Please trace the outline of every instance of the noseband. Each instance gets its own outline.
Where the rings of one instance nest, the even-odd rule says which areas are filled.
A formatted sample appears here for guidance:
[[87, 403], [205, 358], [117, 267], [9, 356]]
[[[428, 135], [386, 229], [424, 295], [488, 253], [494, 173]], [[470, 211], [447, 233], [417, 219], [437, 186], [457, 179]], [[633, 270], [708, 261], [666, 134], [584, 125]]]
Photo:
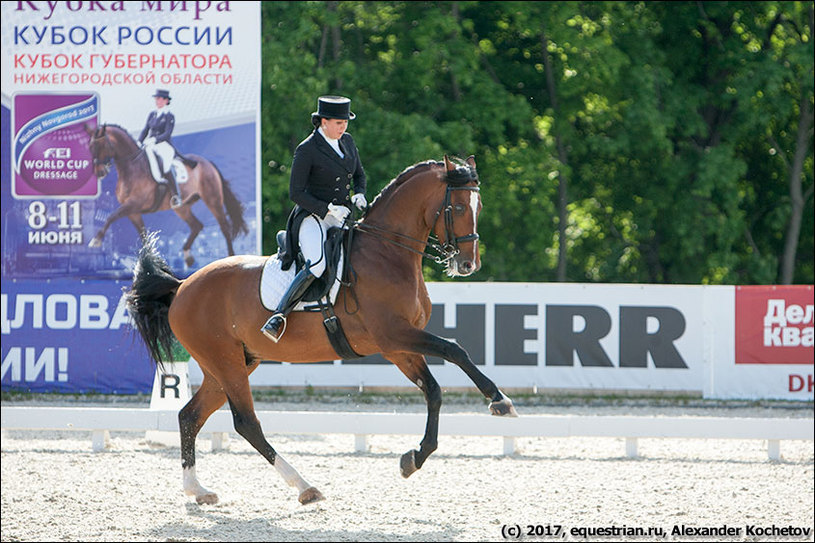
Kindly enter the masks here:
[[[445, 196], [439, 209], [436, 213], [434, 222], [429, 239], [425, 241], [385, 229], [366, 223], [354, 222], [353, 228], [363, 232], [374, 234], [386, 241], [441, 264], [447, 265], [460, 251], [458, 244], [477, 241], [480, 235], [476, 232], [463, 236], [455, 236], [454, 229], [453, 206], [451, 200], [452, 191], [463, 190], [479, 192], [479, 186], [464, 186], [464, 184], [474, 181], [478, 182], [477, 173], [469, 168], [461, 166], [452, 171], [448, 171], [445, 180], [447, 184]], [[423, 250], [418, 250], [402, 242], [379, 235], [379, 232], [389, 234], [413, 242], [419, 243], [440, 254], [435, 255]], [[445, 239], [444, 244], [431, 234], [443, 213], [444, 219]]]

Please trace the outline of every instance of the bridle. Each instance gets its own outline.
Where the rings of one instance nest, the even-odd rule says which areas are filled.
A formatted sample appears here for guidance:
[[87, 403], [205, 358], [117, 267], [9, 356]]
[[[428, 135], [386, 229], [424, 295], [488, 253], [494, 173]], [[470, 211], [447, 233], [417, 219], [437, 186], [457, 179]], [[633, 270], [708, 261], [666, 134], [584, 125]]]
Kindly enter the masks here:
[[[110, 156], [104, 161], [96, 157], [96, 153], [94, 153], [93, 163], [94, 167], [101, 165], [104, 169], [104, 175], [100, 177], [106, 177], [112, 168], [112, 163], [116, 155], [116, 151], [107, 133], [107, 125], [103, 125], [101, 135], [92, 137], [93, 142], [97, 142], [98, 140], [103, 139], [107, 150], [110, 152]], [[129, 160], [132, 161], [138, 158], [140, 154], [144, 152], [144, 148], [140, 148]]]
[[[460, 253], [459, 243], [474, 242], [479, 239], [479, 234], [475, 232], [471, 234], [456, 237], [454, 231], [453, 206], [451, 200], [452, 192], [462, 190], [480, 192], [479, 185], [463, 185], [472, 181], [478, 182], [478, 176], [474, 170], [462, 166], [448, 172], [445, 180], [447, 184], [445, 196], [440, 207], [436, 213], [429, 240], [422, 240], [367, 223], [354, 221], [351, 225], [352, 229], [371, 234], [392, 244], [432, 260], [438, 264], [447, 265], [454, 257]], [[444, 218], [444, 241], [439, 240], [432, 234], [442, 214]], [[416, 249], [400, 241], [381, 235], [385, 234], [423, 245], [425, 250]], [[431, 254], [427, 249], [437, 252], [439, 254]]]
[[115, 150], [106, 132], [106, 128], [102, 131], [102, 135], [98, 136], [94, 135], [93, 138], [94, 143], [103, 138], [108, 151], [110, 151], [110, 155], [104, 162], [98, 158], [94, 152], [93, 163], [94, 167], [101, 166], [104, 168], [104, 175], [100, 177], [106, 177], [110, 171], [112, 161], [115, 155]]

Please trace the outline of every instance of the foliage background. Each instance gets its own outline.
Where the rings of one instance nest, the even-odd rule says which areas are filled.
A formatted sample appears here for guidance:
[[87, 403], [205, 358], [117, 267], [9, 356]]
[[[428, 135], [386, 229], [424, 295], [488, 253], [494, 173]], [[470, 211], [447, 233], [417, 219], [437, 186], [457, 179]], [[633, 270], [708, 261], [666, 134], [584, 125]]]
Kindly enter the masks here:
[[[262, 79], [263, 235], [265, 255], [274, 252], [274, 233], [284, 226], [291, 204], [287, 194], [293, 149], [311, 131], [310, 116], [320, 95], [339, 94], [351, 97], [356, 119], [349, 124], [368, 176], [368, 200], [408, 165], [430, 159], [475, 155], [482, 184], [483, 210], [479, 224], [483, 268], [469, 279], [477, 281], [552, 281], [711, 284], [813, 284], [813, 2], [262, 2]], [[446, 280], [438, 266], [425, 265], [427, 280]]]

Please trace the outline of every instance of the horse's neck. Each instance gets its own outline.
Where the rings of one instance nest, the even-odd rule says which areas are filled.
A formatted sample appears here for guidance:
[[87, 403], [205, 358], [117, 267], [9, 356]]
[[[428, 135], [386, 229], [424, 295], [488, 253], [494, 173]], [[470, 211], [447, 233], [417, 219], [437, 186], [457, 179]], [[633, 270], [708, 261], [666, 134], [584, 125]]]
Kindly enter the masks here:
[[147, 161], [145, 153], [139, 153], [139, 148], [131, 138], [127, 134], [123, 132], [117, 135], [117, 142], [116, 146], [117, 152], [114, 161], [116, 164], [117, 170], [121, 173], [120, 177], [130, 177], [134, 174], [144, 172], [149, 173], [149, 162]]
[[370, 212], [364, 221], [380, 228], [419, 240], [426, 240], [433, 225], [428, 223], [429, 209], [432, 202], [441, 198], [441, 191], [438, 187], [437, 179], [432, 175], [423, 173], [421, 179], [412, 179], [407, 181], [393, 191], [385, 201], [379, 202]]

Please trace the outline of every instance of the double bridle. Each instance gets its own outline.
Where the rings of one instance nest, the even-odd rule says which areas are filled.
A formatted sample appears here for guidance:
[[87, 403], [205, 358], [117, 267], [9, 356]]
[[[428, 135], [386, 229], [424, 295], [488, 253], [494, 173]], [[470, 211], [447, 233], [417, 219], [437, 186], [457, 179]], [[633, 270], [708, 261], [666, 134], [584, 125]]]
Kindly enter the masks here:
[[[469, 168], [460, 167], [455, 170], [447, 173], [447, 185], [444, 199], [435, 216], [430, 235], [428, 240], [422, 240], [367, 223], [354, 221], [351, 226], [354, 229], [371, 234], [392, 244], [432, 260], [439, 264], [447, 265], [460, 251], [458, 243], [473, 242], [479, 240], [479, 234], [475, 232], [471, 234], [456, 237], [454, 231], [453, 206], [451, 202], [451, 192], [462, 190], [479, 192], [479, 186], [464, 186], [460, 184], [478, 180], [477, 174]], [[436, 225], [443, 214], [444, 218], [445, 241], [438, 240], [433, 234]], [[392, 239], [380, 234], [386, 234], [419, 244], [424, 245], [425, 250], [419, 250], [398, 240]], [[431, 249], [439, 254], [431, 254], [426, 249]]]
[[102, 135], [98, 136], [94, 135], [92, 141], [96, 142], [101, 139], [104, 139], [104, 142], [107, 148], [110, 152], [110, 155], [107, 160], [103, 161], [96, 157], [94, 152], [93, 163], [94, 167], [102, 165], [105, 171], [104, 175], [101, 177], [106, 177], [111, 168], [111, 163], [115, 154], [115, 150], [111, 142], [106, 133], [106, 130], [102, 130]]
[[[104, 143], [108, 151], [110, 151], [110, 155], [105, 161], [101, 160], [94, 156], [93, 161], [94, 166], [102, 165], [105, 169], [105, 173], [103, 177], [107, 176], [111, 169], [113, 160], [116, 155], [115, 149], [106, 131], [107, 127], [105, 124], [103, 127], [102, 134], [98, 136], [94, 135], [91, 139], [95, 142], [101, 139], [104, 139]], [[145, 150], [141, 148], [128, 160], [133, 161]]]

